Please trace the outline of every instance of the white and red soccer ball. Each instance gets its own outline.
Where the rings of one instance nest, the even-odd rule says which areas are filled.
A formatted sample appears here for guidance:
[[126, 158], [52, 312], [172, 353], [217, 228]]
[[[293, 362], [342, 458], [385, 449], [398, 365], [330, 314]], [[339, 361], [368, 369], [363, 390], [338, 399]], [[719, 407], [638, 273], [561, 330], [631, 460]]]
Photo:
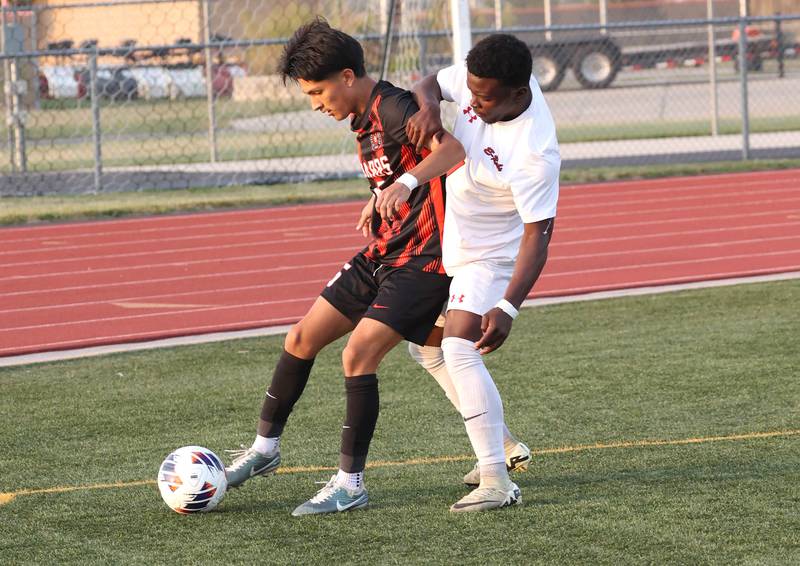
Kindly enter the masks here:
[[218, 505], [226, 492], [227, 482], [224, 466], [219, 458], [209, 449], [198, 446], [185, 446], [170, 453], [162, 463], [158, 475], [158, 484], [161, 495], [167, 505], [177, 513], [186, 514], [210, 511]]

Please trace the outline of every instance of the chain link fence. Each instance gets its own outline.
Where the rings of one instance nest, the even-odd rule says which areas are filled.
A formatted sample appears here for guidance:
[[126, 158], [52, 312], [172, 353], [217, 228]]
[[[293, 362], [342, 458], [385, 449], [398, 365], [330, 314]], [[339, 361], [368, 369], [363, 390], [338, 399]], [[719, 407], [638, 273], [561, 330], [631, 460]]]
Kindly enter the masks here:
[[[329, 0], [274, 3], [263, 0], [120, 0], [112, 2], [3, 2], [2, 13], [2, 121], [0, 140], [0, 195], [93, 192], [217, 186], [356, 176], [360, 173], [348, 124], [311, 111], [297, 85], [283, 85], [274, 70], [284, 44], [295, 28], [319, 13], [363, 43], [369, 72], [408, 88], [421, 77], [453, 61], [451, 1], [445, 0]], [[471, 1], [472, 41], [498, 29], [516, 34], [531, 46], [535, 70], [557, 123], [565, 167], [790, 156], [800, 156], [800, 62], [797, 48], [800, 14], [738, 19], [736, 2], [717, 0], [714, 13], [691, 12], [692, 19], [671, 20], [664, 2], [608, 3], [598, 16], [597, 5], [531, 6], [529, 2]]]

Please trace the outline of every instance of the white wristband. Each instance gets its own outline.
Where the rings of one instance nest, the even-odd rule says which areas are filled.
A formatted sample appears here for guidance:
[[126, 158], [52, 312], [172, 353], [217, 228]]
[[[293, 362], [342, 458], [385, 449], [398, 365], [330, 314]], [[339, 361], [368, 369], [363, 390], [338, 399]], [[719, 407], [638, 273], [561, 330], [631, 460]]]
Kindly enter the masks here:
[[396, 183], [401, 183], [407, 187], [412, 191], [419, 185], [417, 178], [410, 173], [406, 172], [396, 179]]
[[518, 316], [519, 312], [510, 302], [505, 299], [501, 299], [494, 307], [500, 309], [510, 316], [513, 320]]

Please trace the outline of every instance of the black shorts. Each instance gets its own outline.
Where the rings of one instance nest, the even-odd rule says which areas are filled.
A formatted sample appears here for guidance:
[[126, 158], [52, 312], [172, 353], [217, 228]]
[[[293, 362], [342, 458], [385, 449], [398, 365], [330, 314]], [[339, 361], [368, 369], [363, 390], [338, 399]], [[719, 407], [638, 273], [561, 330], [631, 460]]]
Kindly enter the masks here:
[[390, 267], [371, 261], [360, 252], [333, 277], [321, 294], [330, 304], [356, 324], [364, 317], [380, 321], [402, 335], [406, 340], [421, 345], [425, 343], [441, 311], [449, 292], [450, 277], [443, 274], [429, 273], [406, 267]]

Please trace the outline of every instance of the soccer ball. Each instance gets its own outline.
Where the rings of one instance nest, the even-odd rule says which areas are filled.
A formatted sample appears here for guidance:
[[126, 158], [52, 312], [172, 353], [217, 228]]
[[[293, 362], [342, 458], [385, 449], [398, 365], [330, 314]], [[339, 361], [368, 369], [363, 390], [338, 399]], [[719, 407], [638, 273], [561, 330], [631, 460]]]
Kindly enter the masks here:
[[210, 511], [218, 505], [226, 492], [227, 482], [224, 466], [219, 458], [209, 449], [198, 446], [185, 446], [174, 451], [168, 455], [161, 465], [158, 476], [158, 485], [162, 498], [169, 507], [178, 513], [185, 514]]

